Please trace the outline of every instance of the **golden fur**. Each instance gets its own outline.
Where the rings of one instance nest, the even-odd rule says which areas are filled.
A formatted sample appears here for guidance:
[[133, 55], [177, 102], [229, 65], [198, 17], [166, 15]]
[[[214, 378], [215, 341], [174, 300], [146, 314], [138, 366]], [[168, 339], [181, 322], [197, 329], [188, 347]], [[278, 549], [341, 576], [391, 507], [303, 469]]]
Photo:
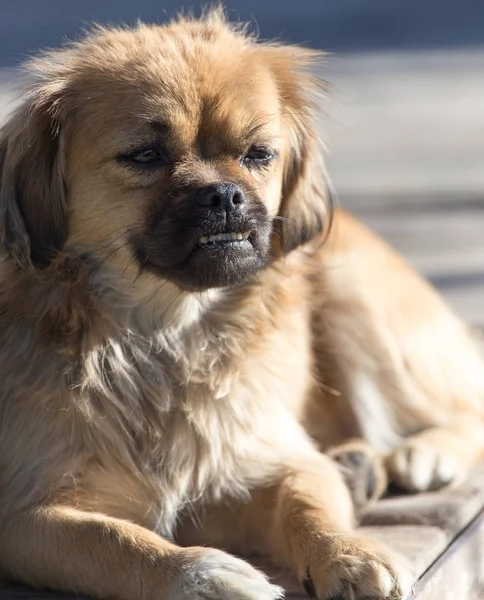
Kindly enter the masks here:
[[[240, 554], [263, 552], [294, 569], [308, 593], [322, 599], [401, 598], [408, 594], [412, 579], [401, 559], [385, 547], [355, 533], [351, 497], [335, 461], [347, 464], [354, 452], [385, 459], [390, 478], [412, 491], [433, 489], [460, 479], [484, 449], [484, 369], [473, 340], [436, 294], [387, 247], [348, 214], [338, 210], [327, 242], [321, 229], [329, 229], [328, 191], [313, 113], [323, 89], [308, 70], [318, 54], [304, 49], [255, 42], [243, 29], [228, 25], [220, 11], [211, 11], [202, 20], [180, 19], [166, 26], [98, 30], [65, 49], [45, 55], [30, 66], [37, 79], [24, 102], [6, 124], [0, 138], [0, 230], [4, 253], [0, 271], [0, 576], [32, 584], [117, 599], [268, 600], [281, 592], [247, 563], [209, 545]], [[169, 210], [189, 211], [187, 193], [215, 181], [234, 181], [261, 210], [260, 230], [272, 228], [266, 264], [237, 285], [178, 285], [178, 271], [167, 277], [148, 269], [148, 254], [135, 255], [137, 235], [146, 235], [147, 219], [162, 211], [157, 227], [164, 227]], [[157, 126], [173, 159], [169, 167], [145, 171], [122, 164], [119, 155], [134, 144], [150, 144]], [[278, 150], [268, 167], [247, 168], [233, 156], [263, 136]], [[179, 249], [167, 229], [162, 255]], [[384, 471], [368, 495], [376, 497], [383, 490]], [[220, 277], [237, 277], [230, 264]]]

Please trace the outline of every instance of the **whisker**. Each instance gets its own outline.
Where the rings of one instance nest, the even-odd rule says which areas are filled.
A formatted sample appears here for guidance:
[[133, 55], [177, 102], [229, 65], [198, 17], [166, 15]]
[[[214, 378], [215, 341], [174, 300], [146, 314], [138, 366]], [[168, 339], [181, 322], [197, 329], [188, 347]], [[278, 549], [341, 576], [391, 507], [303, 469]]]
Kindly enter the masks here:
[[105, 257], [97, 266], [91, 273], [96, 274], [103, 265], [119, 251], [128, 246], [129, 242], [126, 242], [120, 246], [116, 248]]
[[117, 281], [117, 285], [118, 284], [121, 282], [125, 275], [129, 267], [133, 264], [134, 260], [134, 258], [132, 257], [130, 257], [127, 262], [126, 265]]
[[[111, 231], [106, 237], [106, 243], [93, 247], [89, 248], [89, 254], [98, 254], [103, 252], [109, 249], [117, 240], [121, 238], [126, 234], [136, 230], [145, 227], [142, 225], [132, 225], [126, 226], [119, 227]], [[122, 232], [114, 238], [110, 240], [111, 236], [120, 231]]]
[[291, 228], [295, 231], [299, 232], [303, 232], [303, 228], [298, 225], [294, 223], [289, 219], [278, 215], [277, 215], [273, 217], [272, 216], [272, 221], [280, 221]]

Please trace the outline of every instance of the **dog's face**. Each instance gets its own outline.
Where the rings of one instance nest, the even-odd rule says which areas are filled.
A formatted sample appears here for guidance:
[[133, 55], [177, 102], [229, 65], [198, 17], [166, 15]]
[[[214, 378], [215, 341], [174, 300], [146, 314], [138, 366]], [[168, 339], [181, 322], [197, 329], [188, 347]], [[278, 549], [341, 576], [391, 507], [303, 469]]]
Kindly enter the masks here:
[[120, 236], [139, 267], [191, 290], [230, 285], [244, 280], [266, 262], [270, 251], [272, 219], [278, 212], [281, 194], [284, 158], [286, 150], [279, 95], [273, 77], [253, 53], [234, 62], [228, 68], [217, 44], [214, 54], [208, 43], [192, 42], [188, 51], [194, 55], [184, 60], [179, 49], [163, 52], [163, 38], [158, 43], [161, 61], [139, 60], [128, 75], [118, 72], [115, 64], [109, 71], [86, 81], [86, 95], [102, 94], [102, 98], [83, 107], [90, 118], [81, 117], [72, 136], [68, 169], [71, 174], [70, 189], [71, 236], [80, 247], [98, 247], [114, 235]]
[[325, 207], [326, 189], [312, 114], [311, 98], [317, 86], [304, 69], [312, 55], [309, 51], [259, 44], [229, 27], [219, 13], [212, 13], [203, 21], [178, 22], [164, 27], [140, 27], [131, 31], [100, 31], [73, 47], [36, 64], [45, 81], [36, 88], [33, 98], [7, 126], [3, 142], [4, 178], [2, 183], [3, 241], [9, 255], [25, 265], [43, 265], [62, 247], [92, 254], [120, 269], [148, 272], [185, 290], [199, 290], [242, 283], [276, 254], [289, 251], [321, 230]]

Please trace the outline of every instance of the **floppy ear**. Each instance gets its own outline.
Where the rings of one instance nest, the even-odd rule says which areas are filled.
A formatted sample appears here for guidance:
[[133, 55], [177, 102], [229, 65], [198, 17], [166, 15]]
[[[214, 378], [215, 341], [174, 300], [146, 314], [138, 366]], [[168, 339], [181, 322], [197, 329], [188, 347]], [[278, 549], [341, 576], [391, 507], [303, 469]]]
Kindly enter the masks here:
[[39, 86], [10, 118], [0, 133], [0, 240], [4, 253], [23, 268], [43, 267], [47, 265], [64, 243], [67, 232], [67, 212], [65, 194], [64, 134], [56, 114], [59, 99], [58, 95], [50, 92], [46, 86]]
[[332, 213], [331, 197], [323, 160], [323, 145], [318, 132], [317, 112], [321, 110], [325, 90], [324, 84], [311, 73], [310, 69], [320, 62], [322, 54], [315, 51], [296, 47], [278, 46], [271, 48], [273, 55], [272, 65], [280, 91], [282, 116], [289, 132], [289, 146], [286, 158], [282, 195], [279, 213], [275, 223], [275, 229], [282, 251], [286, 253], [309, 241], [324, 230], [329, 231]]

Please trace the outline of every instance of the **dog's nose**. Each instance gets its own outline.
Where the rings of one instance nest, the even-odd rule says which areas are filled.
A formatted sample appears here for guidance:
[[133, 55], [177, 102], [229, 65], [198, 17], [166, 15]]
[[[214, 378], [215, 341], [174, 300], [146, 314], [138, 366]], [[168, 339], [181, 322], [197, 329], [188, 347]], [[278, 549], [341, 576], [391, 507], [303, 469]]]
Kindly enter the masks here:
[[199, 206], [209, 209], [215, 208], [219, 208], [223, 210], [229, 210], [238, 207], [246, 202], [245, 196], [241, 188], [234, 183], [224, 182], [219, 182], [204, 187], [199, 190], [196, 199]]

